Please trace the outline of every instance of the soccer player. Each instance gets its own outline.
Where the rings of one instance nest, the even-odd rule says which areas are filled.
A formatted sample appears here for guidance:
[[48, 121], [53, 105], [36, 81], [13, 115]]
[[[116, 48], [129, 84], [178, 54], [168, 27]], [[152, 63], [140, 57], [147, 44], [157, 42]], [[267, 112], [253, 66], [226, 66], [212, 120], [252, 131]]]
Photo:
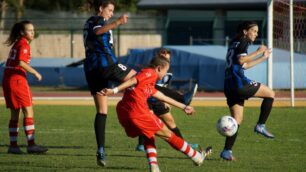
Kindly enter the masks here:
[[114, 0], [95, 0], [93, 1], [87, 1], [95, 11], [95, 15], [90, 17], [86, 22], [84, 26], [83, 33], [86, 58], [84, 62], [84, 70], [89, 89], [94, 99], [96, 110], [96, 114], [94, 124], [97, 144], [98, 148], [96, 156], [97, 156], [97, 164], [101, 166], [106, 166], [105, 155], [105, 129], [108, 110], [108, 103], [107, 96], [102, 96], [95, 93], [108, 87], [109, 81], [114, 81], [121, 82], [127, 80], [136, 74], [136, 71], [120, 63], [114, 54], [112, 48], [112, 34], [111, 30], [123, 24], [126, 24], [128, 19], [128, 15], [124, 14], [110, 24], [106, 22], [113, 16], [114, 12], [115, 4]]
[[[168, 128], [178, 136], [183, 139], [183, 137], [181, 133], [179, 128], [178, 128], [172, 115], [170, 111], [170, 106], [167, 104], [159, 100], [152, 97], [148, 98], [148, 103], [149, 107], [154, 113], [156, 115], [165, 123]], [[170, 81], [171, 77], [172, 79], [172, 75], [171, 73], [167, 73], [161, 80], [159, 80], [155, 86], [156, 89], [159, 90], [163, 87], [166, 87]], [[179, 101], [186, 103], [188, 106], [191, 102], [192, 98], [196, 92], [197, 90], [197, 84], [195, 84], [190, 92], [184, 95], [179, 95], [182, 97], [179, 99], [186, 99], [186, 97], [189, 97], [190, 99], [186, 101]], [[170, 61], [171, 54], [170, 50], [165, 48], [161, 48], [158, 52], [157, 54], [166, 58]], [[135, 150], [140, 151], [144, 151], [144, 136], [140, 136], [138, 140], [138, 145], [137, 145]], [[189, 145], [193, 148], [197, 148], [199, 144], [191, 144]]]
[[143, 69], [134, 77], [112, 89], [104, 89], [97, 94], [108, 95], [113, 94], [125, 89], [124, 95], [121, 101], [118, 103], [116, 108], [119, 121], [125, 130], [128, 137], [136, 137], [141, 135], [145, 135], [145, 142], [144, 144], [150, 168], [151, 171], [158, 172], [160, 171], [157, 161], [157, 153], [155, 143], [155, 136], [158, 136], [166, 141], [175, 149], [180, 151], [189, 157], [198, 166], [202, 164], [205, 158], [211, 151], [211, 148], [205, 152], [199, 152], [190, 147], [183, 139], [179, 137], [166, 127], [162, 121], [157, 116], [152, 113], [148, 107], [147, 100], [150, 96], [152, 96], [160, 100], [182, 109], [186, 114], [191, 115], [194, 111], [193, 107], [178, 102], [173, 99], [166, 96], [162, 93], [155, 89], [156, 81], [163, 78], [169, 68], [169, 60], [161, 56], [153, 58], [149, 66]]
[[[120, 63], [114, 54], [112, 48], [112, 30], [120, 25], [128, 23], [128, 15], [124, 14], [114, 21], [110, 23], [106, 22], [113, 16], [115, 5], [115, 0], [89, 0], [88, 2], [91, 8], [94, 8], [95, 14], [88, 19], [84, 25], [83, 31], [83, 35], [85, 51], [84, 70], [88, 86], [94, 100], [96, 109], [96, 114], [94, 124], [97, 146], [97, 151], [96, 155], [97, 159], [97, 164], [101, 166], [106, 166], [105, 143], [105, 133], [106, 121], [108, 110], [107, 96], [97, 94], [97, 92], [102, 90], [103, 88], [107, 88], [110, 81], [122, 82], [127, 80], [136, 74], [136, 71]], [[161, 92], [171, 94], [172, 98], [178, 99], [182, 96], [174, 92], [163, 89]], [[191, 96], [186, 96], [182, 101], [189, 101]]]
[[28, 153], [33, 153], [38, 154], [47, 152], [47, 148], [35, 144], [35, 135], [34, 114], [32, 106], [32, 94], [30, 90], [29, 85], [26, 78], [26, 73], [28, 72], [34, 75], [39, 82], [42, 78], [41, 74], [29, 65], [31, 57], [30, 56], [30, 49], [29, 42], [34, 39], [34, 28], [33, 24], [29, 21], [21, 21], [14, 24], [10, 32], [10, 34], [5, 43], [9, 46], [13, 45], [10, 51], [8, 59], [7, 59], [2, 83], [4, 96], [5, 98], [7, 108], [9, 108], [11, 113], [11, 117], [9, 122], [9, 126], [10, 145], [8, 149], [8, 153], [15, 154], [22, 154], [24, 153], [17, 144], [17, 140], [19, 128], [19, 117], [22, 111], [24, 115], [23, 123], [24, 129], [26, 136], [28, 145], [27, 150]]
[[[254, 129], [255, 132], [260, 134], [268, 138], [274, 138], [274, 136], [266, 129], [265, 124], [268, 118], [271, 111], [274, 99], [275, 93], [268, 87], [258, 82], [251, 80], [244, 75], [244, 70], [251, 68], [268, 58], [272, 50], [263, 45], [261, 45], [255, 52], [249, 53], [247, 52], [248, 46], [253, 42], [254, 42], [258, 35], [258, 26], [256, 22], [246, 21], [241, 24], [238, 28], [236, 37], [231, 41], [226, 57], [226, 64], [224, 84], [224, 92], [226, 96], [228, 106], [230, 110], [231, 115], [236, 119], [238, 126], [242, 123], [244, 106], [244, 101], [251, 97], [256, 97], [263, 98], [261, 109], [259, 117], [257, 124]], [[238, 132], [236, 134], [230, 137], [226, 137], [224, 149], [219, 156], [222, 158], [231, 161], [235, 159], [232, 153], [232, 148], [235, 142]]]

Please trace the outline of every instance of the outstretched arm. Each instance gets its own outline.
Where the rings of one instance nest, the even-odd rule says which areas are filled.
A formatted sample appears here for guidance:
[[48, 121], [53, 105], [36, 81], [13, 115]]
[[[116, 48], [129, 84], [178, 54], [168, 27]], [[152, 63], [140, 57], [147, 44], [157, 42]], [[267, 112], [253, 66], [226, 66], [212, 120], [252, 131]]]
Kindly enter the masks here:
[[123, 15], [118, 18], [118, 19], [111, 23], [97, 29], [95, 33], [97, 35], [103, 34], [104, 33], [115, 28], [120, 25], [125, 24], [127, 23], [128, 19], [128, 14], [123, 14]]
[[137, 84], [137, 79], [134, 77], [133, 77], [128, 80], [124, 82], [118, 86], [112, 89], [108, 88], [103, 89], [100, 91], [96, 93], [103, 96], [109, 96], [109, 95], [118, 93], [118, 92], [123, 90], [133, 85]]
[[158, 91], [153, 95], [152, 96], [162, 101], [177, 107], [183, 110], [184, 110], [185, 113], [189, 115], [193, 115], [192, 114], [194, 111], [193, 107], [189, 106], [186, 105], [176, 101], [176, 100], [173, 99], [169, 97], [164, 95], [164, 94], [159, 91]]

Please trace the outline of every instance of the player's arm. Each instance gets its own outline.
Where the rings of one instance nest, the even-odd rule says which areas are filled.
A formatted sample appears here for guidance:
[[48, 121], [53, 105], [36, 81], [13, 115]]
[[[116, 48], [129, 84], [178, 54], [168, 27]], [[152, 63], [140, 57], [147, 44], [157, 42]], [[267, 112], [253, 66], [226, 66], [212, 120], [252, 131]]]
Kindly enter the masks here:
[[246, 69], [248, 69], [255, 66], [265, 60], [270, 56], [272, 50], [270, 49], [266, 49], [263, 53], [261, 57], [255, 59], [247, 63], [244, 63], [243, 67]]
[[186, 105], [176, 101], [176, 100], [173, 99], [169, 97], [164, 95], [162, 92], [158, 91], [153, 95], [152, 95], [153, 97], [158, 99], [169, 104], [177, 107], [183, 110], [185, 110], [183, 111], [189, 115], [191, 115], [194, 111], [193, 107], [189, 106]]
[[267, 47], [263, 45], [261, 45], [257, 50], [252, 53], [245, 55], [240, 56], [239, 59], [239, 63], [242, 65], [246, 63], [249, 63], [250, 62], [259, 55], [263, 53], [267, 50]]
[[25, 62], [21, 60], [19, 62], [19, 67], [20, 65], [23, 69], [32, 74], [36, 77], [38, 81], [42, 80], [42, 77], [40, 73], [38, 72], [28, 64]]
[[137, 84], [137, 80], [136, 77], [133, 77], [128, 80], [124, 82], [118, 86], [112, 89], [108, 88], [103, 89], [100, 91], [96, 93], [103, 96], [109, 96], [107, 95], [115, 94], [123, 90], [136, 84]]
[[95, 34], [98, 35], [108, 32], [108, 31], [113, 29], [120, 25], [125, 24], [127, 23], [128, 19], [128, 14], [123, 14], [123, 15], [118, 18], [118, 19], [111, 23], [110, 24], [106, 24], [106, 25], [95, 30]]

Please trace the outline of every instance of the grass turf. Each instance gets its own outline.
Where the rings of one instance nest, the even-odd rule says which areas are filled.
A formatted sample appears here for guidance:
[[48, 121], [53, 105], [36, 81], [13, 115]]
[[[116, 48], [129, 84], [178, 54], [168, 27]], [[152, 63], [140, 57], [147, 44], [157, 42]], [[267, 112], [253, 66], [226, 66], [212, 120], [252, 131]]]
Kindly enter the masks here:
[[[259, 108], [245, 108], [244, 122], [240, 128], [238, 137], [235, 145], [233, 149], [234, 154], [237, 158], [237, 162], [230, 162], [224, 161], [219, 158], [219, 154], [223, 147], [224, 143], [224, 137], [220, 136], [215, 129], [215, 125], [218, 118], [223, 115], [228, 114], [228, 109], [223, 107], [211, 108], [196, 107], [197, 113], [193, 116], [186, 116], [182, 111], [175, 108], [172, 111], [177, 124], [187, 141], [191, 143], [197, 143], [204, 147], [209, 145], [213, 145], [213, 153], [201, 167], [194, 166], [192, 162], [181, 153], [174, 150], [166, 143], [157, 137], [158, 162], [162, 171], [172, 172], [183, 171], [193, 172], [200, 171], [296, 171], [304, 171], [306, 168], [306, 140], [305, 136], [306, 130], [306, 108], [274, 108], [267, 123], [267, 127], [277, 137], [272, 141], [254, 133], [253, 128], [258, 118]], [[36, 129], [36, 142], [49, 148], [48, 154], [42, 155], [16, 155], [6, 154], [9, 141], [8, 130], [9, 111], [1, 104], [0, 127], [0, 171], [112, 171], [116, 172], [120, 171], [148, 171], [147, 161], [143, 152], [138, 152], [134, 151], [137, 140], [126, 137], [123, 129], [118, 122], [113, 106], [111, 106], [107, 122], [106, 139], [107, 163], [107, 167], [103, 168], [97, 166], [95, 160], [96, 145], [93, 127], [93, 122], [95, 114], [94, 107], [88, 106], [34, 106]], [[20, 129], [18, 143], [22, 146], [22, 150], [26, 151], [26, 141], [22, 126], [20, 121]]]

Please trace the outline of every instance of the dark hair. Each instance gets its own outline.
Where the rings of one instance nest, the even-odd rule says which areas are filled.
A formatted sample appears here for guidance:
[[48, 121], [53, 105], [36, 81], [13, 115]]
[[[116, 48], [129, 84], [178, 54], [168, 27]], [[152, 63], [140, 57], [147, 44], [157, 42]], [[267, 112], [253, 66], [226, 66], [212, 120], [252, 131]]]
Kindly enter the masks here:
[[238, 25], [236, 33], [237, 33], [234, 40], [237, 39], [239, 39], [243, 37], [244, 35], [243, 30], [248, 30], [253, 27], [255, 26], [259, 26], [258, 25], [255, 21], [245, 21], [243, 22]]
[[95, 13], [98, 13], [99, 11], [100, 6], [102, 6], [104, 8], [108, 6], [110, 4], [111, 4], [115, 6], [115, 1], [113, 0], [87, 0], [87, 4], [88, 4], [90, 9], [94, 9]]
[[3, 43], [9, 46], [11, 46], [13, 44], [22, 37], [22, 32], [26, 31], [25, 30], [25, 26], [29, 24], [31, 24], [33, 23], [27, 20], [23, 20], [25, 21], [21, 21], [14, 24], [10, 32], [10, 34], [6, 41]]
[[149, 66], [147, 67], [152, 68], [157, 68], [155, 67], [160, 66], [165, 67], [165, 66], [170, 64], [170, 61], [166, 58], [160, 55], [155, 56], [152, 60], [151, 59]]
[[171, 51], [169, 49], [165, 48], [160, 48], [158, 52], [158, 55], [170, 54], [171, 56]]

